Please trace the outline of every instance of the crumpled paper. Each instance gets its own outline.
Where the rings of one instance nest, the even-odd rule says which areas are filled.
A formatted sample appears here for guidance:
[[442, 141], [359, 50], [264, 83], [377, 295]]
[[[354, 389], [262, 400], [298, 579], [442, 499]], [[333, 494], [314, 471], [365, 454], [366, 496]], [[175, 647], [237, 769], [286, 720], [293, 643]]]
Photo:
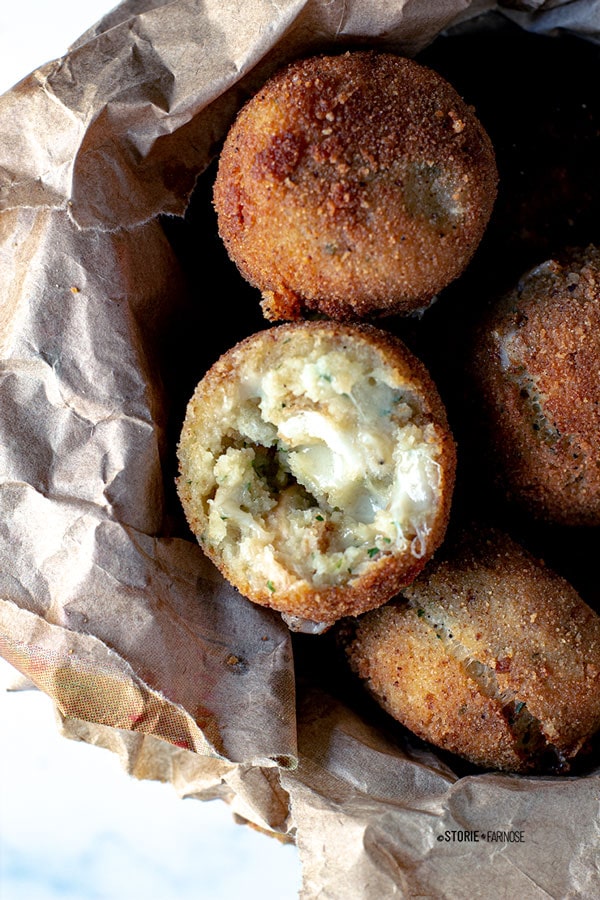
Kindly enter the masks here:
[[[327, 669], [311, 671], [311, 644], [293, 639], [278, 615], [251, 605], [223, 581], [188, 533], [173, 493], [174, 445], [184, 402], [211, 359], [257, 322], [225, 286], [217, 298], [206, 273], [213, 262], [209, 218], [180, 255], [174, 235], [241, 102], [279, 65], [296, 55], [336, 46], [376, 46], [414, 55], [427, 48], [438, 34], [499, 16], [525, 29], [552, 35], [565, 32], [599, 42], [600, 20], [595, 3], [519, 2], [500, 7], [484, 0], [434, 3], [343, 0], [258, 0], [245, 6], [226, 0], [126, 0], [79, 39], [64, 58], [45, 64], [0, 98], [0, 348], [0, 654], [55, 701], [65, 735], [105, 746], [119, 754], [132, 776], [170, 781], [182, 796], [224, 799], [240, 818], [297, 843], [303, 866], [303, 898], [461, 897], [517, 896], [525, 898], [598, 896], [598, 772], [558, 779], [464, 772], [377, 715], [329, 689]], [[227, 300], [229, 316], [213, 333], [207, 311]], [[183, 360], [177, 340], [194, 324]]]

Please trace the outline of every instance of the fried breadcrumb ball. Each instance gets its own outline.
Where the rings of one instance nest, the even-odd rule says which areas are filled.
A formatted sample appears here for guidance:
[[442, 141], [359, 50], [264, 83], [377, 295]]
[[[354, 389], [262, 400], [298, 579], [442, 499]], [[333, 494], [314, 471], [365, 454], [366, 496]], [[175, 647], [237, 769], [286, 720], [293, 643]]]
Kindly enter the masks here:
[[309, 621], [326, 627], [344, 615], [354, 615], [385, 602], [418, 574], [444, 538], [455, 475], [455, 449], [440, 396], [424, 367], [399, 340], [373, 326], [302, 322], [276, 326], [248, 337], [223, 355], [201, 380], [189, 404], [179, 443], [180, 474], [177, 488], [191, 529], [222, 574], [250, 600], [282, 612], [292, 628], [309, 631]]
[[498, 484], [510, 501], [520, 505], [541, 520], [566, 525], [600, 526], [600, 249], [593, 246], [568, 252], [563, 258], [550, 259], [525, 275], [516, 288], [496, 304], [477, 333], [472, 370], [478, 401], [484, 414], [483, 433]]
[[481, 767], [519, 772], [565, 773], [600, 727], [600, 618], [581, 598], [570, 584], [540, 563], [504, 533], [486, 532], [478, 536], [466, 536], [459, 546], [433, 562], [398, 599], [346, 626], [344, 641], [349, 664], [384, 709], [420, 737]]
[[241, 110], [223, 145], [213, 192], [219, 230], [229, 254], [245, 278], [263, 293], [263, 314], [270, 320], [295, 319], [315, 313], [342, 320], [396, 313], [405, 314], [428, 305], [434, 296], [465, 269], [482, 237], [496, 197], [497, 173], [492, 143], [473, 111], [442, 76], [410, 59], [383, 52], [357, 51], [335, 56], [322, 56], [296, 61], [274, 75]]

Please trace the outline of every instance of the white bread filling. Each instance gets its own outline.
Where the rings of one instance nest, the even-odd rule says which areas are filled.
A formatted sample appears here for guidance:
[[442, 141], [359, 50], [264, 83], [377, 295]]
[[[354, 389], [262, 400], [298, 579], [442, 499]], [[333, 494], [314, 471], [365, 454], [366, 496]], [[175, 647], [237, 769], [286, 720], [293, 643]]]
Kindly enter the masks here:
[[226, 387], [223, 410], [217, 410], [219, 434], [203, 450], [196, 446], [187, 466], [193, 500], [202, 503], [207, 520], [201, 542], [214, 548], [226, 564], [244, 576], [255, 589], [276, 592], [306, 580], [315, 588], [344, 585], [383, 554], [411, 553], [417, 559], [428, 552], [428, 537], [438, 510], [440, 490], [439, 431], [423, 417], [418, 391], [393, 368], [376, 362], [376, 355], [320, 347], [302, 356], [292, 353], [264, 372], [256, 362]]

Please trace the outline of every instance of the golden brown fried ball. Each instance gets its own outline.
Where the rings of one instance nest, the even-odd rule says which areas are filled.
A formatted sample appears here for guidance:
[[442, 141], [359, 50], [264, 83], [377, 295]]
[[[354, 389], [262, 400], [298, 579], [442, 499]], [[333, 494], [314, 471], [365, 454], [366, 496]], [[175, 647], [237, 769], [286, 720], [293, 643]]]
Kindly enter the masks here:
[[460, 546], [432, 563], [397, 600], [360, 618], [346, 637], [346, 650], [351, 667], [386, 711], [423, 739], [483, 767], [518, 772], [564, 772], [600, 726], [600, 617], [587, 606], [570, 584], [544, 566], [503, 533], [488, 532], [478, 538], [467, 536]]
[[327, 626], [344, 615], [356, 614], [385, 602], [418, 574], [442, 540], [448, 519], [455, 472], [455, 449], [439, 394], [424, 367], [399, 340], [372, 326], [304, 322], [282, 325], [251, 335], [223, 355], [201, 380], [189, 404], [179, 443], [180, 475], [177, 486], [189, 524], [204, 549], [226, 578], [251, 600], [284, 613], [292, 627], [309, 627], [305, 620]]
[[409, 59], [382, 52], [358, 51], [336, 56], [319, 56], [294, 62], [272, 77], [239, 113], [222, 149], [214, 191], [219, 230], [230, 256], [246, 279], [263, 292], [263, 312], [269, 320], [296, 319], [315, 312], [341, 320], [395, 313], [407, 313], [426, 306], [436, 294], [465, 269], [484, 233], [496, 195], [497, 173], [492, 143], [472, 110], [439, 74]]
[[551, 259], [526, 274], [516, 288], [496, 305], [477, 334], [473, 369], [476, 388], [485, 417], [484, 431], [499, 484], [510, 500], [520, 504], [539, 519], [566, 525], [600, 525], [600, 249], [592, 246], [571, 251], [561, 259]]

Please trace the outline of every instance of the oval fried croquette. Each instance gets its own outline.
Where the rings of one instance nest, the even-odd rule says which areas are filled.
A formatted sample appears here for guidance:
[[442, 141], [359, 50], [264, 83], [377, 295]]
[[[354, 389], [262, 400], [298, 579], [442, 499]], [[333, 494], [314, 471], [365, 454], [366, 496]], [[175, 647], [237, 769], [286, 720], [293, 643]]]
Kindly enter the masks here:
[[409, 312], [422, 308], [467, 266], [485, 231], [496, 195], [497, 173], [492, 143], [474, 113], [446, 80], [429, 68], [392, 53], [357, 51], [335, 56], [321, 56], [295, 61], [273, 76], [241, 110], [222, 147], [214, 191], [219, 231], [229, 254], [245, 278], [263, 293], [263, 311], [268, 320], [290, 320], [318, 314], [341, 320]]
[[439, 394], [424, 367], [399, 340], [373, 326], [302, 322], [285, 324], [251, 335], [222, 356], [201, 380], [189, 404], [179, 443], [180, 474], [177, 488], [191, 529], [224, 576], [252, 601], [275, 609], [288, 616], [328, 625], [345, 615], [356, 614], [385, 602], [420, 571], [443, 539], [449, 514], [455, 469], [455, 449]]
[[484, 415], [483, 433], [493, 473], [500, 488], [511, 502], [519, 505], [541, 520], [564, 525], [600, 526], [600, 249], [591, 246], [570, 251], [561, 258], [548, 260], [525, 275], [516, 288], [495, 305], [476, 335], [472, 369], [477, 398]]
[[504, 533], [486, 532], [477, 537], [468, 534], [458, 548], [434, 560], [398, 598], [349, 625], [344, 640], [349, 664], [384, 709], [420, 737], [482, 767], [519, 772], [564, 772], [600, 726], [600, 617], [585, 603], [570, 584], [535, 559]]

